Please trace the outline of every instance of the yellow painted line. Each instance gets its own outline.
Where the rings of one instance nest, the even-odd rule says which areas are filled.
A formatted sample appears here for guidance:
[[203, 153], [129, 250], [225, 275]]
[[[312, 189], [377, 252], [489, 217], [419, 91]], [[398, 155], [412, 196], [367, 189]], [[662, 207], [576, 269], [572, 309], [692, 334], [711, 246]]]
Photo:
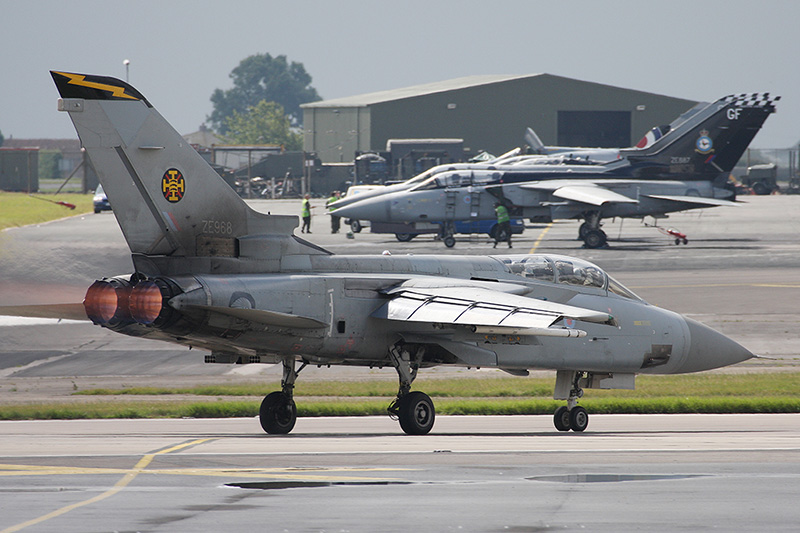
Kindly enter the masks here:
[[414, 469], [401, 468], [362, 467], [358, 468], [339, 467], [333, 468], [306, 468], [286, 467], [268, 468], [172, 469], [146, 469], [156, 456], [166, 454], [209, 441], [214, 439], [201, 439], [174, 446], [142, 457], [132, 469], [56, 467], [49, 466], [0, 464], [0, 476], [107, 474], [124, 474], [122, 478], [109, 490], [93, 498], [64, 507], [43, 516], [3, 530], [0, 533], [12, 533], [62, 515], [76, 509], [108, 498], [118, 493], [140, 474], [151, 475], [170, 475], [251, 478], [263, 479], [342, 482], [351, 481], [386, 481], [387, 477], [372, 477], [354, 474], [362, 472], [367, 473], [402, 471], [409, 471]]
[[549, 230], [551, 229], [554, 223], [552, 221], [544, 228], [528, 253], [534, 254], [536, 250]]
[[59, 509], [35, 519], [4, 529], [0, 533], [12, 533], [41, 523], [65, 514], [75, 509], [101, 501], [117, 494], [139, 475], [152, 461], [156, 456], [173, 452], [188, 447], [204, 443], [214, 439], [200, 439], [168, 448], [152, 454], [148, 454], [142, 457], [133, 468], [127, 471], [123, 477], [109, 490], [101, 494], [84, 501], [63, 507]]
[[[368, 473], [410, 471], [406, 468], [319, 468], [299, 469], [291, 468], [244, 468], [240, 469], [230, 468], [211, 469], [207, 468], [153, 469], [141, 470], [139, 474], [150, 475], [203, 476], [214, 477], [262, 478], [325, 481], [367, 481], [386, 480], [386, 477], [369, 477], [362, 475], [353, 475], [361, 472]], [[0, 477], [21, 476], [78, 475], [118, 474], [125, 475], [131, 472], [129, 469], [57, 467], [28, 465], [14, 465], [0, 464]]]

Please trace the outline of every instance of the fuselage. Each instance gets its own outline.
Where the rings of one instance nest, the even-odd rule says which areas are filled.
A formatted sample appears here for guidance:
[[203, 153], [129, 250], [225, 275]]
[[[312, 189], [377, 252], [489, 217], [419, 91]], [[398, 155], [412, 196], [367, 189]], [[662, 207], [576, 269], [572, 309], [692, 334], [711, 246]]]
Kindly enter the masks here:
[[[229, 362], [278, 362], [289, 353], [312, 363], [381, 366], [388, 364], [386, 347], [400, 341], [427, 344], [423, 365], [451, 364], [469, 367], [496, 367], [508, 370], [545, 369], [619, 373], [678, 373], [709, 369], [752, 357], [748, 351], [719, 334], [670, 311], [649, 305], [594, 265], [572, 257], [534, 255], [506, 256], [320, 256], [311, 256], [311, 266], [304, 271], [269, 274], [175, 276], [168, 279], [174, 294], [164, 295], [164, 307], [170, 314], [159, 324], [120, 324], [112, 328], [123, 333], [152, 337], [211, 350], [217, 357], [230, 357]], [[387, 290], [408, 283], [460, 287], [467, 296], [471, 288], [491, 288], [530, 298], [609, 313], [614, 317], [615, 325], [566, 320], [562, 326], [586, 331], [584, 338], [565, 339], [531, 335], [482, 334], [450, 324], [387, 320], [374, 315], [388, 301]], [[260, 325], [237, 317], [208, 312], [209, 307], [261, 310], [284, 316], [300, 317], [314, 324]], [[724, 354], [708, 348], [716, 342], [723, 342]], [[705, 353], [695, 350], [701, 337]]]
[[[681, 203], [674, 200], [658, 198], [658, 196], [733, 199], [730, 191], [716, 187], [709, 181], [639, 180], [586, 177], [582, 178], [573, 172], [552, 178], [510, 183], [499, 180], [487, 183], [458, 185], [443, 181], [405, 191], [399, 191], [369, 198], [353, 203], [340, 211], [341, 216], [357, 219], [387, 222], [421, 222], [435, 220], [490, 220], [495, 218], [495, 204], [499, 202], [512, 207], [515, 216], [526, 218], [547, 216], [556, 219], [578, 218], [588, 209], [599, 210], [603, 217], [639, 217], [662, 214], [697, 207], [688, 202]], [[608, 202], [598, 205], [569, 201], [556, 195], [559, 188], [572, 185], [601, 187], [628, 198], [631, 202]]]

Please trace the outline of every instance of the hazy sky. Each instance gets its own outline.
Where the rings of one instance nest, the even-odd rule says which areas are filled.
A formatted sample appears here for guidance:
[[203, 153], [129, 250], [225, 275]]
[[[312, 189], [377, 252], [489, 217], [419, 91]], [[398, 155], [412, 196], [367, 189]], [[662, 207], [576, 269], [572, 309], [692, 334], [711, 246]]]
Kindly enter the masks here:
[[48, 72], [52, 69], [125, 78], [124, 58], [130, 60], [130, 80], [181, 133], [195, 132], [211, 111], [210, 96], [215, 88], [231, 88], [230, 72], [243, 58], [256, 53], [282, 54], [304, 65], [321, 97], [329, 99], [479, 74], [512, 75], [547, 73], [688, 99], [710, 101], [735, 92], [767, 92], [784, 97], [751, 146], [760, 148], [787, 147], [800, 141], [797, 119], [800, 115], [800, 4], [797, 0], [525, 1], [426, 0], [380, 1], [229, 1], [0, 0], [0, 130], [8, 138], [76, 138], [67, 115], [56, 111], [57, 92]]

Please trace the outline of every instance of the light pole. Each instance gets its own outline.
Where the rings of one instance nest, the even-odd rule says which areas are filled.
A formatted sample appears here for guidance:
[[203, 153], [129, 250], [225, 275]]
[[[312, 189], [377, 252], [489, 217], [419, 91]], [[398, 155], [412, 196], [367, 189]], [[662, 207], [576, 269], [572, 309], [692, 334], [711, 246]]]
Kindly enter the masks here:
[[124, 59], [123, 64], [125, 66], [126, 72], [126, 83], [129, 83], [129, 70], [130, 60], [128, 59]]

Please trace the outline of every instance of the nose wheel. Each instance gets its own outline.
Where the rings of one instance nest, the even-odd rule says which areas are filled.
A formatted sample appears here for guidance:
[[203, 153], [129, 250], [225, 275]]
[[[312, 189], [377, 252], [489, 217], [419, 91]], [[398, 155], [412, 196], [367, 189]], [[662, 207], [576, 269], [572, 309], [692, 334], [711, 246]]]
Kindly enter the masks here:
[[561, 406], [555, 411], [554, 418], [554, 425], [558, 431], [567, 432], [570, 430], [570, 414], [569, 409], [565, 406]]
[[554, 425], [558, 431], [567, 432], [571, 430], [577, 432], [583, 432], [588, 426], [588, 412], [583, 407], [577, 406], [570, 410], [567, 406], [561, 406], [556, 411], [554, 415]]
[[588, 427], [589, 417], [588, 412], [584, 408], [577, 405], [578, 399], [582, 397], [584, 392], [579, 385], [582, 373], [574, 372], [572, 380], [572, 387], [569, 393], [566, 406], [562, 406], [557, 409], [554, 414], [554, 425], [558, 431], [566, 432], [571, 430], [577, 432], [582, 432]]

